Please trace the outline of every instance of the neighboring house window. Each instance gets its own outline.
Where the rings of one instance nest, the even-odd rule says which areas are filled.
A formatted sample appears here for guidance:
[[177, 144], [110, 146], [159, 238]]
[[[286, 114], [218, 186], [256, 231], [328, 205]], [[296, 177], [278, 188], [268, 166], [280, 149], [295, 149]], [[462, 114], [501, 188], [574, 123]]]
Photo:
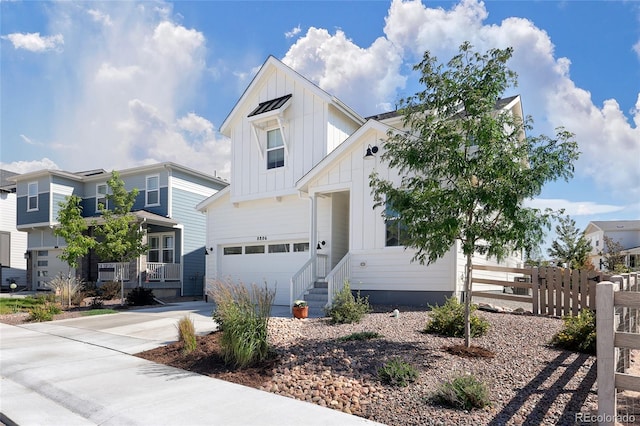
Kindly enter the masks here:
[[0, 263], [1, 267], [11, 267], [11, 255], [10, 257], [11, 249], [11, 232], [0, 232]]
[[284, 146], [283, 140], [281, 132], [279, 128], [271, 130], [267, 131], [267, 169], [279, 168], [284, 166], [284, 159], [285, 155]]
[[147, 261], [153, 263], [174, 263], [174, 235], [155, 235], [148, 237], [148, 244]]
[[99, 184], [97, 185], [96, 186], [96, 211], [99, 211], [103, 209], [107, 209], [108, 207], [108, 203], [106, 195], [107, 195], [107, 184]]
[[599, 247], [599, 245], [600, 241], [598, 240], [596, 240], [595, 243], [595, 247]]
[[146, 206], [153, 205], [159, 205], [159, 176], [155, 175], [156, 176], [150, 176], [146, 177]]
[[385, 216], [386, 218], [385, 222], [386, 228], [386, 246], [406, 246], [408, 242], [408, 234], [405, 226], [400, 219], [400, 214], [387, 205]]
[[28, 184], [28, 203], [27, 210], [30, 211], [34, 210], [38, 210], [38, 184], [37, 182], [33, 182]]

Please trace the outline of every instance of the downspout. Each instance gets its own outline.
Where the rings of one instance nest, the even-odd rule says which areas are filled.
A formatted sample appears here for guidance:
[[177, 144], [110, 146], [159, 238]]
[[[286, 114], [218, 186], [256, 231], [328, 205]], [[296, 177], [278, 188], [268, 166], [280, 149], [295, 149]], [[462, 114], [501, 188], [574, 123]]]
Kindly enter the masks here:
[[312, 280], [315, 281], [317, 277], [317, 246], [318, 242], [317, 235], [317, 195], [314, 193], [309, 196], [311, 203], [311, 210], [310, 233], [310, 258], [315, 260], [312, 263]]

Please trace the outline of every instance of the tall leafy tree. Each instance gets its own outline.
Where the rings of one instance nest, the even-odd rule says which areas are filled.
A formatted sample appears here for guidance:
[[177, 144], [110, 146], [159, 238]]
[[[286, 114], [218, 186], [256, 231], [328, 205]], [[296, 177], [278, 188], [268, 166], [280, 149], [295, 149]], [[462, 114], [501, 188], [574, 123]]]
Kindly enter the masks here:
[[[65, 201], [58, 204], [62, 208], [58, 213], [58, 220], [59, 224], [53, 230], [54, 235], [61, 237], [65, 240], [66, 245], [63, 247], [62, 252], [58, 257], [69, 265], [70, 269], [77, 269], [81, 258], [87, 254], [91, 248], [95, 247], [95, 241], [91, 236], [87, 234], [88, 226], [82, 214], [81, 198], [75, 195], [67, 196]], [[69, 289], [68, 294], [70, 307], [71, 301], [71, 280], [76, 278], [71, 276], [71, 271], [69, 271]]]
[[615, 240], [610, 237], [605, 235], [603, 239], [604, 250], [599, 254], [603, 257], [602, 261], [602, 265], [607, 271], [618, 272], [625, 272], [625, 257], [622, 253], [623, 247], [619, 241]]
[[559, 218], [559, 223], [555, 228], [558, 239], [552, 241], [551, 247], [547, 251], [549, 256], [573, 269], [579, 269], [587, 267], [590, 263], [589, 258], [589, 254], [592, 249], [590, 242], [585, 237], [583, 232], [576, 228], [576, 222], [568, 216], [563, 218]]
[[459, 52], [444, 66], [428, 50], [414, 70], [421, 73], [420, 82], [425, 89], [400, 102], [406, 131], [390, 131], [381, 158], [403, 175], [400, 184], [382, 178], [374, 172], [369, 178], [376, 206], [387, 206], [382, 217], [399, 218], [407, 231], [406, 245], [417, 249], [413, 260], [429, 264], [442, 257], [458, 239], [466, 257], [465, 302], [465, 344], [470, 347], [470, 311], [472, 280], [472, 256], [477, 252], [501, 259], [516, 250], [530, 248], [541, 241], [552, 214], [550, 210], [541, 211], [523, 206], [523, 200], [537, 196], [546, 182], [561, 178], [568, 179], [573, 176], [573, 163], [578, 157], [577, 146], [571, 133], [559, 128], [555, 137], [525, 135], [532, 128], [532, 119], [495, 111], [505, 90], [516, 85], [517, 75], [505, 65], [512, 55], [512, 49], [492, 49], [485, 53], [475, 53], [468, 42], [461, 45]]
[[[117, 171], [113, 171], [111, 177], [107, 182], [109, 190], [106, 196], [109, 209], [100, 204], [101, 221], [94, 221], [95, 231], [97, 239], [96, 252], [101, 259], [117, 262], [129, 262], [135, 259], [147, 251], [147, 247], [143, 242], [144, 232], [140, 227], [135, 216], [131, 211], [139, 192], [137, 188], [127, 191], [123, 181]], [[121, 295], [124, 296], [123, 283], [121, 276]]]

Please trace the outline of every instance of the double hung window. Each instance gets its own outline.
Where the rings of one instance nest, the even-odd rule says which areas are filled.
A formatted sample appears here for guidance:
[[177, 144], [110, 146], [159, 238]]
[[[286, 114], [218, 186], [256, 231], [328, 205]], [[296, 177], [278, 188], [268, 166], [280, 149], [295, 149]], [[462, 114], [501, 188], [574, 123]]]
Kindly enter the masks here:
[[147, 261], [154, 263], [174, 263], [174, 235], [150, 235], [148, 238], [148, 246]]
[[95, 206], [96, 211], [100, 211], [100, 210], [108, 208], [107, 193], [107, 184], [97, 184], [96, 187], [96, 208]]
[[280, 127], [272, 130], [267, 131], [267, 169], [272, 169], [282, 167], [284, 166], [285, 154], [284, 144]]
[[153, 176], [146, 176], [146, 197], [145, 201], [147, 206], [157, 205], [160, 203], [159, 194], [159, 178], [158, 174]]
[[401, 221], [400, 214], [396, 211], [388, 204], [385, 213], [386, 237], [386, 247], [397, 246], [406, 246], [408, 242], [408, 235], [406, 227]]
[[28, 190], [27, 211], [33, 211], [38, 210], [38, 182], [33, 182], [28, 184]]

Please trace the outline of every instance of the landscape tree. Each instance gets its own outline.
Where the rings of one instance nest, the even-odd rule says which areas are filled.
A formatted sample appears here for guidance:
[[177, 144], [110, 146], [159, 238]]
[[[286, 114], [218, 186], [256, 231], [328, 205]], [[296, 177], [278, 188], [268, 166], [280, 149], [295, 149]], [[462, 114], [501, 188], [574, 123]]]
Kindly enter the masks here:
[[400, 102], [406, 131], [389, 131], [382, 159], [403, 176], [399, 183], [385, 180], [375, 172], [369, 177], [376, 207], [384, 206], [382, 214], [385, 219], [399, 220], [407, 232], [404, 245], [417, 249], [413, 261], [430, 264], [443, 256], [458, 239], [466, 259], [465, 302], [465, 345], [470, 346], [470, 310], [472, 282], [472, 256], [478, 253], [502, 259], [517, 250], [530, 248], [541, 241], [554, 212], [525, 207], [523, 201], [538, 195], [546, 182], [562, 178], [567, 180], [573, 176], [573, 163], [578, 157], [577, 145], [570, 133], [558, 127], [555, 138], [544, 136], [526, 136], [532, 127], [533, 119], [499, 111], [500, 99], [507, 89], [516, 85], [518, 76], [505, 65], [512, 55], [512, 48], [490, 50], [484, 54], [473, 52], [472, 45], [465, 41], [457, 54], [444, 66], [428, 50], [414, 70], [421, 73], [420, 82], [425, 88]]
[[[95, 232], [97, 238], [96, 253], [101, 259], [114, 262], [127, 263], [137, 258], [147, 250], [147, 246], [143, 242], [144, 233], [134, 215], [131, 211], [139, 191], [135, 188], [128, 192], [117, 171], [113, 171], [111, 177], [107, 182], [109, 190], [106, 197], [109, 208], [101, 204], [100, 211], [102, 217], [94, 222]], [[119, 277], [121, 284], [121, 296], [124, 301], [124, 287], [122, 273]]]
[[603, 239], [604, 250], [599, 254], [603, 257], [602, 262], [602, 267], [608, 271], [617, 272], [625, 272], [624, 257], [622, 253], [623, 247], [618, 240], [614, 240], [610, 237], [605, 235]]
[[71, 291], [72, 283], [76, 278], [71, 276], [71, 269], [77, 269], [81, 258], [87, 254], [91, 248], [95, 247], [95, 241], [91, 236], [87, 234], [88, 225], [82, 215], [81, 198], [75, 195], [67, 196], [64, 202], [59, 202], [60, 210], [57, 218], [59, 223], [53, 230], [54, 235], [64, 239], [66, 245], [62, 247], [62, 252], [58, 257], [69, 265], [70, 270], [67, 277], [68, 291], [68, 304], [71, 305]]
[[552, 242], [551, 247], [547, 249], [548, 255], [560, 263], [572, 269], [581, 269], [590, 266], [589, 254], [592, 249], [590, 242], [585, 237], [583, 232], [576, 228], [576, 222], [568, 216], [559, 218], [559, 224], [555, 227], [557, 238]]

